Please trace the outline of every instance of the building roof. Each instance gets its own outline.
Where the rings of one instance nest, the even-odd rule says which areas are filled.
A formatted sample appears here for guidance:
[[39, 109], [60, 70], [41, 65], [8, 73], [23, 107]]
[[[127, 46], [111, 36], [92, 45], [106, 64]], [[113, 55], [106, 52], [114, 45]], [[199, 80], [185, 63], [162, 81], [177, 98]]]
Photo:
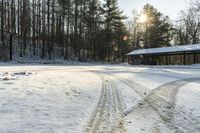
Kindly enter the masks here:
[[168, 47], [156, 48], [143, 49], [135, 50], [127, 54], [128, 55], [157, 55], [168, 54], [172, 54], [184, 52], [189, 52], [200, 51], [200, 44], [191, 44], [189, 45], [173, 46]]

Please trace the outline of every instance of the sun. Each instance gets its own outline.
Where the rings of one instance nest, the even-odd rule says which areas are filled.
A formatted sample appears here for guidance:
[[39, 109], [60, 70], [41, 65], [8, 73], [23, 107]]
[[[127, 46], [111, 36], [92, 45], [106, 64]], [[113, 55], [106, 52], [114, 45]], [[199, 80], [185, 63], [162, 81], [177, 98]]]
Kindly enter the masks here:
[[140, 17], [139, 18], [139, 22], [141, 23], [145, 23], [147, 20], [147, 15], [143, 13], [142, 13]]

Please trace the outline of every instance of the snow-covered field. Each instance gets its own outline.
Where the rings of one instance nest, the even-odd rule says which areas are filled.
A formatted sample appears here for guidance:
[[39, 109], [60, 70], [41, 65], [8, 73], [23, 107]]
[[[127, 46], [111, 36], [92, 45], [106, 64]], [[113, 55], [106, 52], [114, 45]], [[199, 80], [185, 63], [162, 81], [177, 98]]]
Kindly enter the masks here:
[[118, 65], [91, 65], [87, 64], [67, 65], [14, 64], [0, 63], [0, 133], [90, 133], [97, 132], [105, 133], [109, 132], [114, 133], [122, 132], [133, 133], [185, 133], [200, 133], [200, 65], [186, 66], [170, 66], [166, 67], [156, 66], [140, 66]]

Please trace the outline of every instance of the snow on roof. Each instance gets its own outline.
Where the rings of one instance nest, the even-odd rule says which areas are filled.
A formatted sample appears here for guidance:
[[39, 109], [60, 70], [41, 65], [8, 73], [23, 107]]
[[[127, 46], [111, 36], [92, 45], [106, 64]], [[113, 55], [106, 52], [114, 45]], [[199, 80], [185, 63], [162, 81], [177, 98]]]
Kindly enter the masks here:
[[128, 55], [138, 55], [153, 54], [157, 54], [168, 53], [183, 52], [198, 51], [200, 51], [200, 44], [192, 44], [188, 45], [174, 46], [159, 48], [155, 48], [143, 49], [135, 50], [127, 54]]

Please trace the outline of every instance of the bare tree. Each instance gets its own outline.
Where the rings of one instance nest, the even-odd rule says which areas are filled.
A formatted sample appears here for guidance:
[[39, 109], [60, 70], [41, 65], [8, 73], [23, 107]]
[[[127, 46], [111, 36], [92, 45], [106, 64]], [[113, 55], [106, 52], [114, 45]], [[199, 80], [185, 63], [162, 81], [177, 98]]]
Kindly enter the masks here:
[[188, 10], [180, 12], [182, 13], [182, 19], [186, 27], [187, 32], [190, 37], [191, 37], [193, 45], [194, 44], [198, 43], [197, 42], [197, 38], [198, 40], [197, 36], [200, 29], [200, 12], [195, 9], [196, 8], [190, 7]]
[[193, 5], [193, 7], [198, 8], [196, 9], [200, 10], [200, 0], [190, 0], [191, 5]]

